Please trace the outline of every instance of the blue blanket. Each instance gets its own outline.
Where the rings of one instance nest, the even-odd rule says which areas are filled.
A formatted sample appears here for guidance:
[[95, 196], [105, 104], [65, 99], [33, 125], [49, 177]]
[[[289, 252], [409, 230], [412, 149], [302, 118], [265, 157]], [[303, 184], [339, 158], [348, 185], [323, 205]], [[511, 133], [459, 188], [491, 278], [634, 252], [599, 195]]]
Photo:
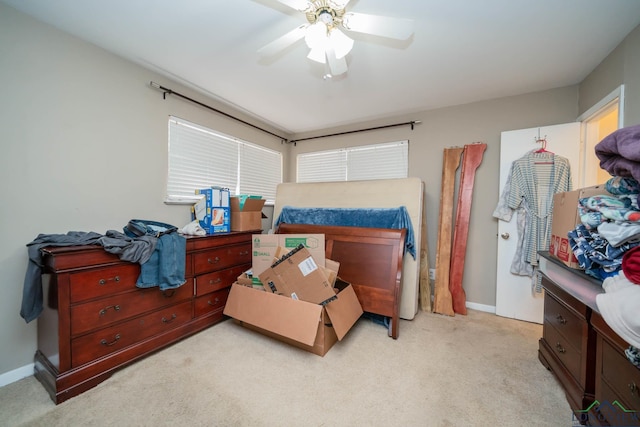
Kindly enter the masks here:
[[397, 208], [304, 208], [284, 206], [275, 223], [276, 226], [282, 223], [347, 226], [378, 228], [406, 229], [405, 252], [410, 253], [416, 260], [416, 253], [414, 233], [410, 217], [405, 206]]

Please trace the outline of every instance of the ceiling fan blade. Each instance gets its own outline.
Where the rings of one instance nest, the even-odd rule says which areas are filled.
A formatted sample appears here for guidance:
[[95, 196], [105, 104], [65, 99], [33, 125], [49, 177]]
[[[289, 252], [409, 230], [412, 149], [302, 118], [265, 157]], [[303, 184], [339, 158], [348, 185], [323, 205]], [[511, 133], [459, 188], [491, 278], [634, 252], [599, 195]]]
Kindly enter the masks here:
[[259, 49], [258, 53], [264, 56], [268, 56], [273, 55], [288, 47], [301, 39], [305, 36], [306, 29], [308, 26], [308, 24], [303, 24], [268, 44]]
[[332, 76], [336, 76], [345, 73], [347, 70], [347, 65], [345, 57], [337, 58], [335, 51], [331, 46], [326, 51], [326, 56], [330, 71]]
[[357, 32], [395, 39], [404, 40], [410, 37], [413, 33], [414, 21], [410, 19], [396, 18], [374, 15], [359, 13], [355, 13], [349, 12], [344, 15], [343, 20], [343, 25], [347, 30]]
[[306, 0], [276, 0], [280, 3], [299, 11], [305, 11], [309, 6], [309, 2]]

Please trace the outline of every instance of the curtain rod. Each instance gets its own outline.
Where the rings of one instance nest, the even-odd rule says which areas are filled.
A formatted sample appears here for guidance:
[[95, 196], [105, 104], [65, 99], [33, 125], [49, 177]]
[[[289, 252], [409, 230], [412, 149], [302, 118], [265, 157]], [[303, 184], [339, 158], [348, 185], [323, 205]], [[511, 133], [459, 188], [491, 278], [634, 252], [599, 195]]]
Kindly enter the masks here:
[[328, 137], [344, 135], [348, 134], [382, 129], [401, 126], [410, 125], [412, 130], [414, 129], [414, 125], [422, 123], [420, 121], [411, 121], [407, 122], [399, 123], [394, 124], [355, 130], [336, 133], [305, 138], [287, 141], [285, 142], [296, 144], [297, 142], [316, 139]]
[[271, 135], [280, 139], [284, 142], [288, 142], [288, 139], [264, 129], [246, 121], [224, 112], [200, 102], [184, 95], [162, 86], [152, 81], [151, 80], [150, 85], [155, 88], [163, 91], [163, 99], [166, 99], [166, 94], [174, 95], [194, 103], [208, 109], [244, 124]]

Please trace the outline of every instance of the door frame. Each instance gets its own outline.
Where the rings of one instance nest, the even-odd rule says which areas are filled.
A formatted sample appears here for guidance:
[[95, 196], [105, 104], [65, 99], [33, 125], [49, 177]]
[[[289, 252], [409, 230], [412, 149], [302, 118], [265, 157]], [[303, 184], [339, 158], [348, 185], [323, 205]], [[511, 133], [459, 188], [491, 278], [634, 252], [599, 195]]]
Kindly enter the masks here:
[[593, 148], [600, 139], [597, 135], [592, 135], [593, 132], [589, 133], [590, 124], [598, 120], [599, 117], [611, 107], [617, 104], [618, 116], [617, 129], [624, 127], [624, 103], [625, 85], [621, 84], [598, 102], [578, 117], [576, 121], [581, 123], [580, 150], [578, 168], [578, 188], [586, 187], [588, 163], [588, 156], [594, 155]]

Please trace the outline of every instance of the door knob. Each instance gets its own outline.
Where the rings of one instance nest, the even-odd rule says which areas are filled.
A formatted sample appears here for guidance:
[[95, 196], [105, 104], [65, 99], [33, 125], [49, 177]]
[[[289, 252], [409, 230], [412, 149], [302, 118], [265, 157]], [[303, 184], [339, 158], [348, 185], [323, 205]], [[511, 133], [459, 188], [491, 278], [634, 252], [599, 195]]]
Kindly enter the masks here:
[[510, 237], [509, 233], [507, 232], [505, 232], [501, 234], [501, 237], [506, 240]]

